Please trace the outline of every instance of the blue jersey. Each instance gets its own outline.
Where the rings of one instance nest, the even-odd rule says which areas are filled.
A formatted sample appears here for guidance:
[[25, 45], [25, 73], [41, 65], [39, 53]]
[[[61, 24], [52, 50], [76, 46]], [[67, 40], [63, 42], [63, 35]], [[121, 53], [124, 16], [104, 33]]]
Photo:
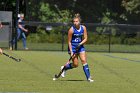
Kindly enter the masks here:
[[84, 33], [84, 29], [82, 25], [81, 24], [79, 30], [76, 29], [75, 26], [72, 26], [73, 31], [71, 43], [73, 44], [71, 45], [77, 45], [81, 42], [83, 38], [82, 38]]
[[[82, 25], [81, 24], [79, 30], [77, 30], [73, 25], [72, 27], [73, 31], [72, 38], [71, 42], [72, 48], [73, 53], [76, 53], [76, 48], [81, 41], [82, 43], [84, 33], [84, 29]], [[85, 49], [83, 45], [82, 44], [77, 52], [79, 53], [85, 51]], [[68, 49], [68, 53], [70, 53], [69, 47]]]

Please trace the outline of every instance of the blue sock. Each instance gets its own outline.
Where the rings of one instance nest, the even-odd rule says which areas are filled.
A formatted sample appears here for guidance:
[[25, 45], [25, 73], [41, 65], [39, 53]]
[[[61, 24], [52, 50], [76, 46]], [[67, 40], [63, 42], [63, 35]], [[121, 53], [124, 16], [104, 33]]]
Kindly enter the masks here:
[[68, 63], [65, 67], [65, 70], [68, 70], [73, 68], [72, 65], [72, 63]]
[[87, 63], [85, 64], [83, 64], [83, 69], [87, 79], [90, 78], [90, 73], [89, 68]]

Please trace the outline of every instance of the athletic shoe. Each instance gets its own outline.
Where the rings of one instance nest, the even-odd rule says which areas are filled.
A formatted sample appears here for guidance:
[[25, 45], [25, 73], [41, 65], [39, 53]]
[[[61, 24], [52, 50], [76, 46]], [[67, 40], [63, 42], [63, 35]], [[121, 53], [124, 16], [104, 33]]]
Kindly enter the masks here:
[[[66, 72], [66, 70], [62, 70], [64, 71], [62, 72], [61, 77], [63, 77], [64, 79]], [[64, 67], [65, 66], [61, 66], [61, 71]]]
[[88, 80], [90, 82], [94, 82], [94, 79], [93, 81], [90, 77]]
[[12, 50], [12, 47], [10, 46], [9, 50]]
[[30, 49], [26, 47], [27, 48], [23, 48], [26, 50]]

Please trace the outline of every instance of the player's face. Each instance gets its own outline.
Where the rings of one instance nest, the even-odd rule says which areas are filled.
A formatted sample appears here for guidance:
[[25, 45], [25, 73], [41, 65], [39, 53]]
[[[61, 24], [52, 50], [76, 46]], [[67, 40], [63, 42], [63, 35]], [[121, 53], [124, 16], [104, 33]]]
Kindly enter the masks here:
[[24, 16], [21, 16], [22, 21], [24, 18]]
[[80, 22], [78, 18], [76, 18], [73, 20], [73, 24], [76, 26], [79, 26], [80, 24]]

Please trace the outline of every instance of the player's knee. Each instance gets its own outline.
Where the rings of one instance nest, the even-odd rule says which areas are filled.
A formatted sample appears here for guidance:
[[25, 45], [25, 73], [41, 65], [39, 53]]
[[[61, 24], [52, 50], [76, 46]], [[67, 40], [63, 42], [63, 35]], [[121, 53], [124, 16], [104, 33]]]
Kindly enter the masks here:
[[81, 60], [82, 65], [83, 64], [87, 63], [86, 60]]
[[73, 66], [74, 68], [78, 67], [78, 63], [74, 63]]

